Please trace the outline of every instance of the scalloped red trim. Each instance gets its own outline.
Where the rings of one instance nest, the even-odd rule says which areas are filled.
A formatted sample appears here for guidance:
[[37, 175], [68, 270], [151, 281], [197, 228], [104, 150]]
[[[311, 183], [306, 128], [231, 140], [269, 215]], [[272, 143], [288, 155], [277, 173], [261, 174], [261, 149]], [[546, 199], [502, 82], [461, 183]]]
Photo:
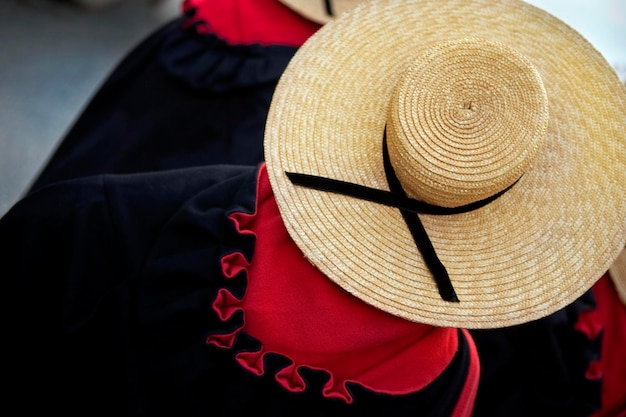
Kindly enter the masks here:
[[[322, 392], [325, 397], [340, 399], [350, 404], [354, 400], [347, 387], [348, 382], [355, 383], [375, 392], [394, 395], [411, 394], [427, 386], [446, 368], [456, 353], [458, 342], [456, 329], [438, 328], [410, 322], [385, 313], [364, 303], [340, 289], [307, 261], [288, 235], [280, 217], [263, 163], [259, 171], [255, 212], [251, 214], [237, 212], [229, 215], [240, 234], [255, 234], [257, 246], [252, 264], [239, 252], [226, 255], [221, 260], [224, 279], [231, 279], [244, 270], [247, 275], [246, 294], [240, 300], [224, 287], [218, 291], [212, 307], [217, 316], [223, 321], [229, 320], [235, 312], [243, 311], [243, 324], [229, 334], [213, 334], [207, 337], [207, 343], [224, 348], [232, 348], [237, 334], [243, 331], [260, 342], [262, 346], [258, 352], [235, 352], [235, 359], [243, 368], [256, 375], [265, 375], [264, 356], [271, 352], [289, 359], [289, 364], [274, 374], [276, 381], [288, 391], [301, 393], [307, 386], [299, 371], [303, 368], [327, 371], [329, 378]], [[471, 366], [455, 416], [465, 416], [472, 407], [478, 383], [478, 359], [471, 337], [465, 333], [470, 343]]]
[[209, 33], [217, 35], [228, 43], [238, 45], [249, 45], [255, 43], [266, 45], [300, 46], [314, 33], [322, 26], [304, 18], [287, 7], [274, 0], [185, 0], [182, 6], [184, 13], [195, 8], [195, 15], [185, 21], [185, 25], [196, 24], [196, 32], [201, 33]]

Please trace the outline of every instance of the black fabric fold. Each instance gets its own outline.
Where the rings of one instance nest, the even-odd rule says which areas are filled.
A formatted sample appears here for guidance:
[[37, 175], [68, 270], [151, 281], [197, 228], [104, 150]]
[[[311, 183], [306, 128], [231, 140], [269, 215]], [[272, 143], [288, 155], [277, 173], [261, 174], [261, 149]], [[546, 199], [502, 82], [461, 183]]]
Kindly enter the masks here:
[[593, 290], [589, 290], [570, 305], [544, 318], [520, 325], [499, 329], [469, 330], [475, 342], [481, 365], [481, 373], [473, 417], [523, 417], [543, 415], [577, 417], [588, 417], [601, 408], [602, 379], [587, 379], [586, 372], [591, 363], [600, 359], [602, 334], [592, 340], [575, 328], [580, 315], [596, 308], [596, 301]]
[[245, 317], [239, 312], [223, 322], [211, 307], [218, 291], [226, 288], [237, 296], [244, 296], [247, 284], [245, 273], [227, 279], [222, 274], [220, 258], [236, 251], [252, 261], [255, 248], [255, 236], [240, 233], [228, 215], [234, 212], [253, 213], [258, 170], [252, 167], [225, 167], [215, 166], [144, 174], [98, 176], [57, 183], [30, 194], [0, 220], [0, 246], [3, 255], [4, 305], [11, 312], [2, 318], [5, 350], [6, 406], [29, 415], [59, 412], [67, 416], [104, 415], [169, 416], [221, 416], [248, 415], [277, 417], [338, 415], [349, 416], [414, 415], [445, 416], [455, 403], [468, 375], [464, 339], [461, 335], [459, 351], [447, 369], [426, 389], [403, 397], [378, 394], [356, 385], [349, 387], [356, 400], [351, 404], [321, 396], [320, 391], [329, 374], [313, 370], [302, 370], [307, 387], [304, 393], [288, 392], [274, 380], [275, 373], [286, 365], [282, 355], [268, 355], [265, 374], [259, 377], [242, 368], [234, 359], [238, 352], [256, 350], [261, 342], [239, 332], [231, 349], [208, 345], [206, 337], [214, 332], [232, 333]]
[[195, 27], [203, 22], [197, 22], [188, 26], [183, 30], [177, 31], [164, 40], [163, 47], [158, 57], [159, 62], [169, 75], [193, 90], [211, 92], [218, 94], [231, 93], [264, 85], [275, 85], [297, 48], [284, 45], [262, 45], [257, 43], [247, 44], [230, 44], [215, 34], [209, 33], [199, 33]]
[[193, 27], [183, 27], [185, 18], [181, 17], [159, 28], [128, 53], [102, 84], [60, 143], [29, 189], [35, 190], [53, 182], [105, 173], [122, 174], [165, 170], [217, 164], [256, 165], [263, 160], [263, 133], [269, 107], [276, 83], [297, 48], [288, 46], [228, 45], [214, 34], [197, 34]]

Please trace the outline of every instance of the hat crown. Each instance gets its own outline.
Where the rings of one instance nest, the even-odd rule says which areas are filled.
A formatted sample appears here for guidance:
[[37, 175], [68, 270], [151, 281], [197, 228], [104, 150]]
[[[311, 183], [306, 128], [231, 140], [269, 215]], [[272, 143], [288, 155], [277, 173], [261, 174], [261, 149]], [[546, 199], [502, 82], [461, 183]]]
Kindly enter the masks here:
[[547, 96], [539, 73], [523, 55], [500, 43], [482, 39], [467, 38], [439, 44], [429, 49], [411, 62], [397, 84], [390, 104], [387, 125], [389, 155], [395, 172], [405, 191], [410, 197], [443, 207], [457, 207], [490, 197], [507, 188], [520, 178], [534, 159], [547, 131], [548, 119], [548, 105]]

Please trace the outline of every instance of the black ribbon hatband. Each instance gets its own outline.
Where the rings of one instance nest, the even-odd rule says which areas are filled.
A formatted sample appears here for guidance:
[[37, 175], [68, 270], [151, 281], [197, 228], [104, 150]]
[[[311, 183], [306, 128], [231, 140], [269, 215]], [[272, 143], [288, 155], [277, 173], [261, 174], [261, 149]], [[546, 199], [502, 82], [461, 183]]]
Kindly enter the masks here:
[[334, 179], [301, 173], [285, 172], [292, 184], [318, 190], [335, 193], [397, 208], [399, 209], [417, 247], [423, 258], [425, 263], [435, 280], [439, 293], [443, 300], [451, 302], [459, 302], [448, 273], [445, 267], [438, 257], [418, 214], [444, 215], [465, 213], [483, 207], [498, 198], [512, 187], [517, 181], [502, 191], [485, 199], [462, 206], [449, 208], [434, 205], [408, 197], [395, 173], [391, 163], [387, 147], [385, 134], [383, 141], [383, 160], [386, 177], [390, 191], [382, 190]]

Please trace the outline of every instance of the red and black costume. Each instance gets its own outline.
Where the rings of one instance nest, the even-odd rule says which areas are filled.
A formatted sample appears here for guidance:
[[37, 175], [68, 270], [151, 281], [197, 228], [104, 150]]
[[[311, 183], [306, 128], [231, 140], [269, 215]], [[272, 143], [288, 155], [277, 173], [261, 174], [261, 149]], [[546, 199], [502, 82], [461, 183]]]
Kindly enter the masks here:
[[412, 323], [379, 311], [344, 292], [313, 267], [290, 239], [280, 218], [263, 164], [257, 168], [214, 166], [165, 171], [145, 174], [92, 176], [53, 184], [31, 193], [0, 220], [0, 248], [5, 257], [3, 279], [9, 283], [3, 303], [11, 314], [3, 316], [8, 402], [26, 413], [58, 411], [65, 415], [162, 415], [193, 416], [216, 415], [316, 416], [323, 415], [470, 416], [478, 383], [479, 367], [475, 346], [466, 331]]
[[[474, 361], [465, 373], [459, 352], [472, 352], [472, 343], [465, 332], [432, 330], [405, 323], [409, 335], [424, 343], [443, 331], [442, 354], [418, 381], [396, 376], [416, 371], [399, 360], [376, 366], [355, 380], [365, 354], [318, 363], [314, 354], [299, 357], [294, 346], [314, 342], [295, 333], [309, 327], [316, 337], [310, 353], [328, 349], [358, 350], [358, 341], [372, 331], [349, 320], [360, 316], [338, 304], [320, 305], [324, 298], [346, 297], [305, 266], [290, 243], [285, 243], [288, 259], [280, 250], [263, 255], [254, 245], [279, 230], [277, 216], [259, 223], [254, 213], [271, 202], [263, 175], [257, 183], [251, 168], [207, 167], [214, 164], [256, 165], [263, 160], [263, 129], [274, 87], [296, 49], [320, 27], [272, 0], [186, 0], [183, 16], [160, 28], [128, 54], [95, 95], [34, 183], [32, 194], [1, 221], [0, 242], [10, 266], [7, 276], [13, 290], [5, 292], [12, 322], [8, 336], [21, 372], [10, 373], [19, 388], [51, 393], [63, 374], [65, 395], [51, 398], [52, 403], [70, 409], [69, 394], [97, 405], [92, 410], [117, 412], [127, 406], [139, 415], [170, 411], [184, 403], [190, 415], [196, 412], [246, 414], [261, 408], [253, 414], [295, 415], [310, 406], [309, 415], [334, 411], [367, 415], [382, 406], [388, 416], [403, 404], [448, 414], [470, 387]], [[626, 340], [626, 310], [605, 276], [591, 290], [568, 307], [544, 319], [506, 329], [471, 331], [481, 359], [481, 375], [474, 417], [555, 415], [613, 417], [626, 415], [626, 361], [621, 350]], [[280, 266], [308, 278], [293, 286], [283, 282], [276, 289], [298, 289], [293, 295], [325, 294], [303, 300], [290, 294], [258, 291], [249, 276], [278, 280], [257, 271]], [[357, 326], [352, 339], [334, 338], [347, 335], [338, 324]], [[336, 307], [346, 321], [326, 326]], [[310, 281], [333, 290], [318, 293], [303, 285]], [[265, 310], [277, 300], [291, 300], [272, 313]], [[454, 365], [445, 373], [434, 379], [446, 361]], [[78, 178], [111, 173], [131, 175]], [[272, 317], [260, 324], [254, 317]], [[446, 390], [452, 398], [441, 402]], [[172, 413], [185, 416], [184, 408]]]

